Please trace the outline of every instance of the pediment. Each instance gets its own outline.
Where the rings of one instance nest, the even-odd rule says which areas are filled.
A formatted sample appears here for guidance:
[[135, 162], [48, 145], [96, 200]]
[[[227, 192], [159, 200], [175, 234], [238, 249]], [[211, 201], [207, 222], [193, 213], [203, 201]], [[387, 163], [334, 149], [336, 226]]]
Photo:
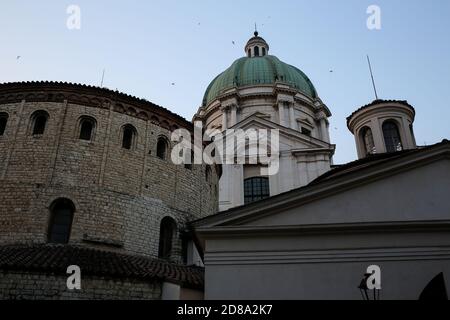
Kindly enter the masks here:
[[321, 149], [332, 150], [335, 148], [328, 143], [301, 133], [301, 132], [282, 126], [261, 116], [263, 113], [258, 112], [248, 117], [229, 129], [240, 129], [244, 130], [253, 129], [279, 130], [280, 136], [280, 146], [285, 146], [285, 149], [308, 150]]

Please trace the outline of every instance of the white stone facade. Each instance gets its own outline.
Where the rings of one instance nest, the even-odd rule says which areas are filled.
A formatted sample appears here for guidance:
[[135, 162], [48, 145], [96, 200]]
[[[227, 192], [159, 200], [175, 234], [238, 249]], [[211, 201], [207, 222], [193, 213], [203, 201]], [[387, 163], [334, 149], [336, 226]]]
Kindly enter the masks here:
[[[280, 133], [280, 169], [278, 174], [269, 177], [270, 191], [270, 196], [272, 196], [304, 186], [330, 169], [335, 148], [330, 142], [328, 118], [332, 115], [326, 105], [318, 98], [309, 97], [296, 88], [281, 81], [276, 81], [272, 84], [238, 86], [225, 90], [217, 98], [200, 108], [194, 117], [194, 121], [202, 121], [205, 128], [210, 129], [217, 129], [223, 132], [229, 129], [278, 129]], [[244, 199], [244, 179], [259, 175], [258, 170], [252, 170], [249, 175], [247, 166], [241, 165], [224, 165], [220, 186], [219, 195], [220, 201], [219, 206], [222, 211], [245, 204]], [[256, 40], [250, 40], [246, 47], [246, 52], [250, 50], [249, 59], [263, 59], [254, 55], [254, 45], [266, 46], [266, 54], [269, 46], [258, 36]]]

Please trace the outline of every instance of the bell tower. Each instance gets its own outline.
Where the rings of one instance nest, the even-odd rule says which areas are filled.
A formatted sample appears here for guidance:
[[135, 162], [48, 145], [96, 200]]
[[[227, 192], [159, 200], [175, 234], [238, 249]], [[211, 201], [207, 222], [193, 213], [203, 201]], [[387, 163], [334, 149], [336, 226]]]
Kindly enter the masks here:
[[362, 107], [353, 113], [347, 120], [347, 125], [349, 129], [355, 137], [358, 155], [359, 159], [375, 154], [388, 153], [417, 148], [413, 130], [413, 125], [415, 117], [415, 110], [407, 101], [387, 100], [375, 100], [372, 103]]

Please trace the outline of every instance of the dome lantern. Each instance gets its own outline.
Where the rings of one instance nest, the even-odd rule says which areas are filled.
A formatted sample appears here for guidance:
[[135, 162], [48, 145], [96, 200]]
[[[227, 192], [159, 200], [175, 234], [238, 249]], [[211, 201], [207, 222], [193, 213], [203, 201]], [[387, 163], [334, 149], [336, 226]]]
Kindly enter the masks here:
[[251, 58], [252, 57], [262, 57], [267, 55], [269, 50], [269, 46], [265, 40], [261, 37], [259, 37], [259, 33], [255, 29], [254, 36], [255, 37], [250, 38], [245, 47], [245, 51], [247, 55], [247, 57]]

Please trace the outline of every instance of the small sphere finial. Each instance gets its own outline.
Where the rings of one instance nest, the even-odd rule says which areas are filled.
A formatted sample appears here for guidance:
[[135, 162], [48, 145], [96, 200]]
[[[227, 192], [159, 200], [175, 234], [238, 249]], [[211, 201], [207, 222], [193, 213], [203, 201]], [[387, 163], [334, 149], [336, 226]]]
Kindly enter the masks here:
[[259, 35], [258, 31], [255, 31], [254, 34], [255, 38], [256, 37]]

